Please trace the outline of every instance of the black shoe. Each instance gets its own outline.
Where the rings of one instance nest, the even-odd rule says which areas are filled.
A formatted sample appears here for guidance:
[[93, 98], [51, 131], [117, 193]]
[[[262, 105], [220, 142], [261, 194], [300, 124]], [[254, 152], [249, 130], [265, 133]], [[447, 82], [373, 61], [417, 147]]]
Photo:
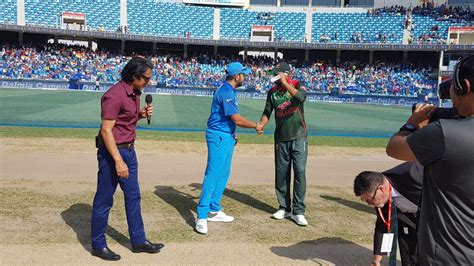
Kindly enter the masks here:
[[132, 245], [132, 252], [137, 253], [143, 252], [150, 253], [158, 253], [164, 246], [164, 244], [160, 243], [154, 244], [146, 240], [145, 243], [137, 245]]
[[105, 260], [114, 261], [120, 260], [121, 256], [117, 254], [112, 251], [107, 247], [106, 247], [102, 249], [92, 249], [91, 254]]

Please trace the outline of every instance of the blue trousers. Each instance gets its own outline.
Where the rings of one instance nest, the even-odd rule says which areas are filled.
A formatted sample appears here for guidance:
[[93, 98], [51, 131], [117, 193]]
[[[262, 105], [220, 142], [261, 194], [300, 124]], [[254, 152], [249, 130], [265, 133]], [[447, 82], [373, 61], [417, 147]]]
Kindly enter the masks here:
[[118, 177], [115, 168], [115, 162], [108, 152], [105, 147], [99, 147], [97, 155], [99, 168], [97, 190], [95, 195], [92, 209], [91, 230], [91, 236], [92, 248], [97, 249], [101, 249], [107, 246], [105, 237], [108, 221], [109, 212], [113, 204], [113, 196], [119, 183], [124, 194], [127, 221], [128, 225], [129, 233], [132, 245], [143, 244], [146, 240], [143, 222], [141, 214], [140, 199], [141, 201], [140, 191], [138, 181], [138, 164], [135, 151], [126, 149], [118, 149], [129, 170], [129, 175], [128, 179]]
[[228, 180], [230, 175], [231, 164], [235, 143], [235, 141], [231, 133], [227, 133], [208, 129], [206, 132], [206, 138], [208, 150], [208, 154], [207, 165], [202, 186], [202, 191], [197, 209], [197, 219], [207, 219], [209, 211], [215, 212], [219, 211], [223, 208], [220, 203]]

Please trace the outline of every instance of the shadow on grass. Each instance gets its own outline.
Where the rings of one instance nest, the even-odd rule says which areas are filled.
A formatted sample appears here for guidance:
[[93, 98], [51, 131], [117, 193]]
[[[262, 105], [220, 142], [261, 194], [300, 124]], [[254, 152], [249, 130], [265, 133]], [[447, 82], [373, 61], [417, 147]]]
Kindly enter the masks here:
[[[195, 212], [197, 209], [196, 201], [200, 198], [180, 191], [171, 186], [155, 186], [155, 195], [176, 209], [188, 225], [194, 228], [195, 224]], [[253, 197], [234, 190], [226, 189], [224, 195], [235, 200], [251, 207], [271, 214], [278, 210], [275, 208]], [[188, 185], [195, 190], [201, 190], [201, 184], [195, 183]]]
[[[90, 204], [79, 203], [71, 206], [60, 214], [65, 223], [73, 229], [76, 234], [79, 241], [86, 251], [91, 251], [91, 235], [90, 231], [91, 227], [91, 216], [92, 208]], [[123, 246], [130, 250], [130, 242], [128, 238], [114, 228], [108, 225], [106, 234]]]
[[177, 190], [173, 187], [169, 186], [155, 186], [155, 194], [167, 203], [175, 208], [183, 218], [188, 225], [194, 228], [195, 223], [193, 211], [196, 211], [197, 207], [197, 203], [194, 201], [199, 198], [193, 196]]
[[275, 246], [270, 248], [271, 252], [279, 256], [289, 258], [295, 260], [312, 261], [324, 266], [329, 262], [338, 265], [368, 265], [372, 260], [372, 251], [369, 249], [347, 240], [336, 237], [332, 237], [330, 238], [322, 238], [309, 241], [305, 241], [289, 246]]
[[357, 202], [344, 199], [337, 197], [326, 195], [321, 195], [320, 197], [327, 200], [333, 201], [345, 206], [359, 211], [364, 212], [371, 214], [374, 214], [374, 209], [371, 207], [367, 205]]
[[[278, 210], [264, 202], [261, 201], [249, 195], [239, 192], [235, 190], [229, 189], [226, 188], [224, 195], [237, 201], [241, 203], [249, 206], [256, 209], [267, 213], [272, 214]], [[195, 183], [191, 184], [190, 185], [190, 186], [196, 189], [201, 189], [201, 184]]]

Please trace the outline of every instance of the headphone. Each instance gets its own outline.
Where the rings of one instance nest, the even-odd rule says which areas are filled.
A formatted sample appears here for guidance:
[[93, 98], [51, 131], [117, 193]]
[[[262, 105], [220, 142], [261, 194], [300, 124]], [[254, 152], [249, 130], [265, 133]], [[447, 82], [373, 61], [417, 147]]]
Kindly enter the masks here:
[[462, 81], [459, 76], [462, 65], [469, 60], [474, 58], [474, 55], [468, 55], [460, 60], [455, 66], [454, 71], [454, 91], [456, 95], [461, 96], [467, 94], [467, 89], [466, 84], [463, 79]]

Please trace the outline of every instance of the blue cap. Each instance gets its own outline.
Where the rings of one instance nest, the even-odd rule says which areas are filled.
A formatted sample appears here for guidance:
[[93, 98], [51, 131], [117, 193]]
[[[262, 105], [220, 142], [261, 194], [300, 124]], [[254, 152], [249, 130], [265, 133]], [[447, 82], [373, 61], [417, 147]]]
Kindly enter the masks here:
[[245, 74], [247, 75], [251, 73], [251, 71], [248, 67], [244, 67], [241, 63], [237, 62], [232, 62], [225, 67], [225, 72], [228, 76], [232, 76], [240, 74]]

